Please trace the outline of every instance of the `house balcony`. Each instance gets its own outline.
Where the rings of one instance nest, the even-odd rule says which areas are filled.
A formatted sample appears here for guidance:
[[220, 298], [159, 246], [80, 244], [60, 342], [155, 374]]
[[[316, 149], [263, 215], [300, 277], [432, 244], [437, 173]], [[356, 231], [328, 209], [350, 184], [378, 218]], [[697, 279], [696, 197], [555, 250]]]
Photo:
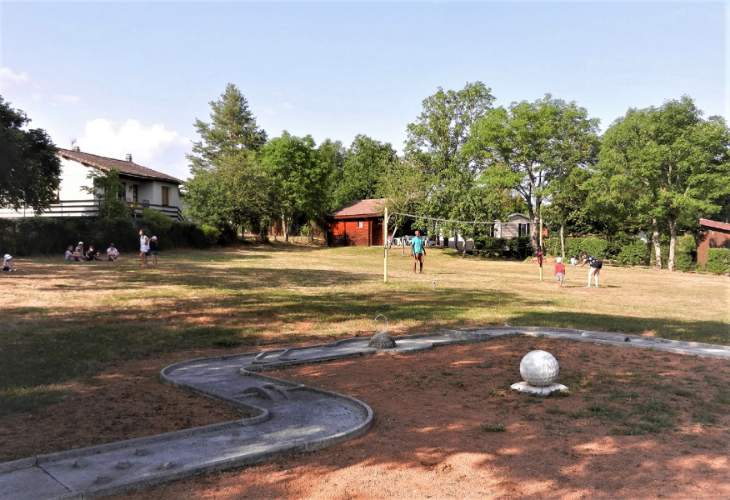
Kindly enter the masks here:
[[[31, 207], [16, 210], [5, 208], [0, 209], [0, 218], [22, 218], [39, 216], [44, 217], [89, 217], [98, 216], [100, 199], [86, 199], [84, 200], [63, 200], [52, 204], [38, 215]], [[179, 207], [158, 205], [143, 201], [142, 203], [127, 202], [133, 217], [137, 218], [141, 217], [144, 208], [150, 208], [156, 210], [177, 221], [183, 221], [184, 217]]]

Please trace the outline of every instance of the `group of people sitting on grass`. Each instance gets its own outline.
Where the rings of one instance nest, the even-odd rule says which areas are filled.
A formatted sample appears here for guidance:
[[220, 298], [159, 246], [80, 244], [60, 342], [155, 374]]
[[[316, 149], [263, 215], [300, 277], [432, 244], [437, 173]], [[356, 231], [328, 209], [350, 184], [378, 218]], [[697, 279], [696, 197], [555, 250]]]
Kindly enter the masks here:
[[120, 255], [119, 250], [115, 247], [114, 243], [110, 243], [104, 256], [92, 245], [85, 247], [83, 242], [79, 241], [75, 248], [73, 245], [69, 245], [66, 250], [64, 256], [65, 261], [77, 262], [86, 261], [97, 261], [106, 260], [112, 262], [117, 260]]

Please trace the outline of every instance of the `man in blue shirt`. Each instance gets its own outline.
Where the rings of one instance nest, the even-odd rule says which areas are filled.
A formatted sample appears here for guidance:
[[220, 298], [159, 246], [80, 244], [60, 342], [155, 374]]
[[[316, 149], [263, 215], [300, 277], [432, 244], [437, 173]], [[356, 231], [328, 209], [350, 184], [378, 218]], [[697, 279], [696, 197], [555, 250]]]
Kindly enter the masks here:
[[414, 273], [417, 272], [417, 264], [419, 265], [418, 272], [422, 274], [423, 267], [423, 263], [424, 257], [426, 253], [425, 248], [425, 238], [422, 238], [419, 230], [415, 230], [415, 237], [411, 241], [411, 246], [412, 254], [414, 257]]

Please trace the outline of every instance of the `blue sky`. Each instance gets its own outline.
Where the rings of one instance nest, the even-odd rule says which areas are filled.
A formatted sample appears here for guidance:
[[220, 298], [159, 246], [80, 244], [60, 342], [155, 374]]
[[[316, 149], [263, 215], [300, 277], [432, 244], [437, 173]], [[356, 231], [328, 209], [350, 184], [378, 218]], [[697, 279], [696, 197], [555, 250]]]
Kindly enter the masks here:
[[68, 147], [74, 137], [85, 151], [118, 156], [130, 151], [138, 162], [186, 178], [185, 154], [194, 135], [193, 120], [208, 117], [208, 102], [218, 96], [229, 81], [243, 90], [261, 126], [273, 137], [285, 129], [296, 134], [311, 134], [318, 142], [328, 137], [349, 143], [356, 133], [364, 133], [402, 148], [406, 124], [419, 114], [422, 99], [439, 88], [460, 88], [468, 81], [481, 80], [491, 87], [499, 105], [549, 94], [580, 103], [606, 127], [630, 107], [644, 107], [689, 93], [707, 114], [728, 115], [728, 73], [730, 8], [723, 2], [620, 3], [512, 2], [466, 3], [193, 3], [189, 2], [119, 3], [4, 2], [0, 4], [0, 95], [30, 115], [34, 126], [46, 128], [59, 146]]

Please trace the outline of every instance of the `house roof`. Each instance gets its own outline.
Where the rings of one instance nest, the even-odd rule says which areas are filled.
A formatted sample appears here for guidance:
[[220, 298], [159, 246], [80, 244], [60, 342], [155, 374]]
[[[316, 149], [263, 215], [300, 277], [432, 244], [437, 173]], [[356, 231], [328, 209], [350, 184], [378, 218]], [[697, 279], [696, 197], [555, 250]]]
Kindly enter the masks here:
[[366, 199], [358, 201], [332, 214], [335, 219], [344, 219], [362, 217], [377, 217], [383, 215], [384, 207], [387, 200], [383, 198], [379, 199]]
[[710, 228], [730, 232], [730, 223], [728, 223], [701, 218], [699, 222], [702, 227]]
[[93, 167], [106, 172], [116, 168], [122, 175], [140, 178], [164, 181], [179, 184], [183, 182], [180, 179], [135, 163], [132, 161], [128, 161], [116, 159], [79, 151], [58, 148], [59, 155], [63, 158], [79, 162], [87, 166]]

